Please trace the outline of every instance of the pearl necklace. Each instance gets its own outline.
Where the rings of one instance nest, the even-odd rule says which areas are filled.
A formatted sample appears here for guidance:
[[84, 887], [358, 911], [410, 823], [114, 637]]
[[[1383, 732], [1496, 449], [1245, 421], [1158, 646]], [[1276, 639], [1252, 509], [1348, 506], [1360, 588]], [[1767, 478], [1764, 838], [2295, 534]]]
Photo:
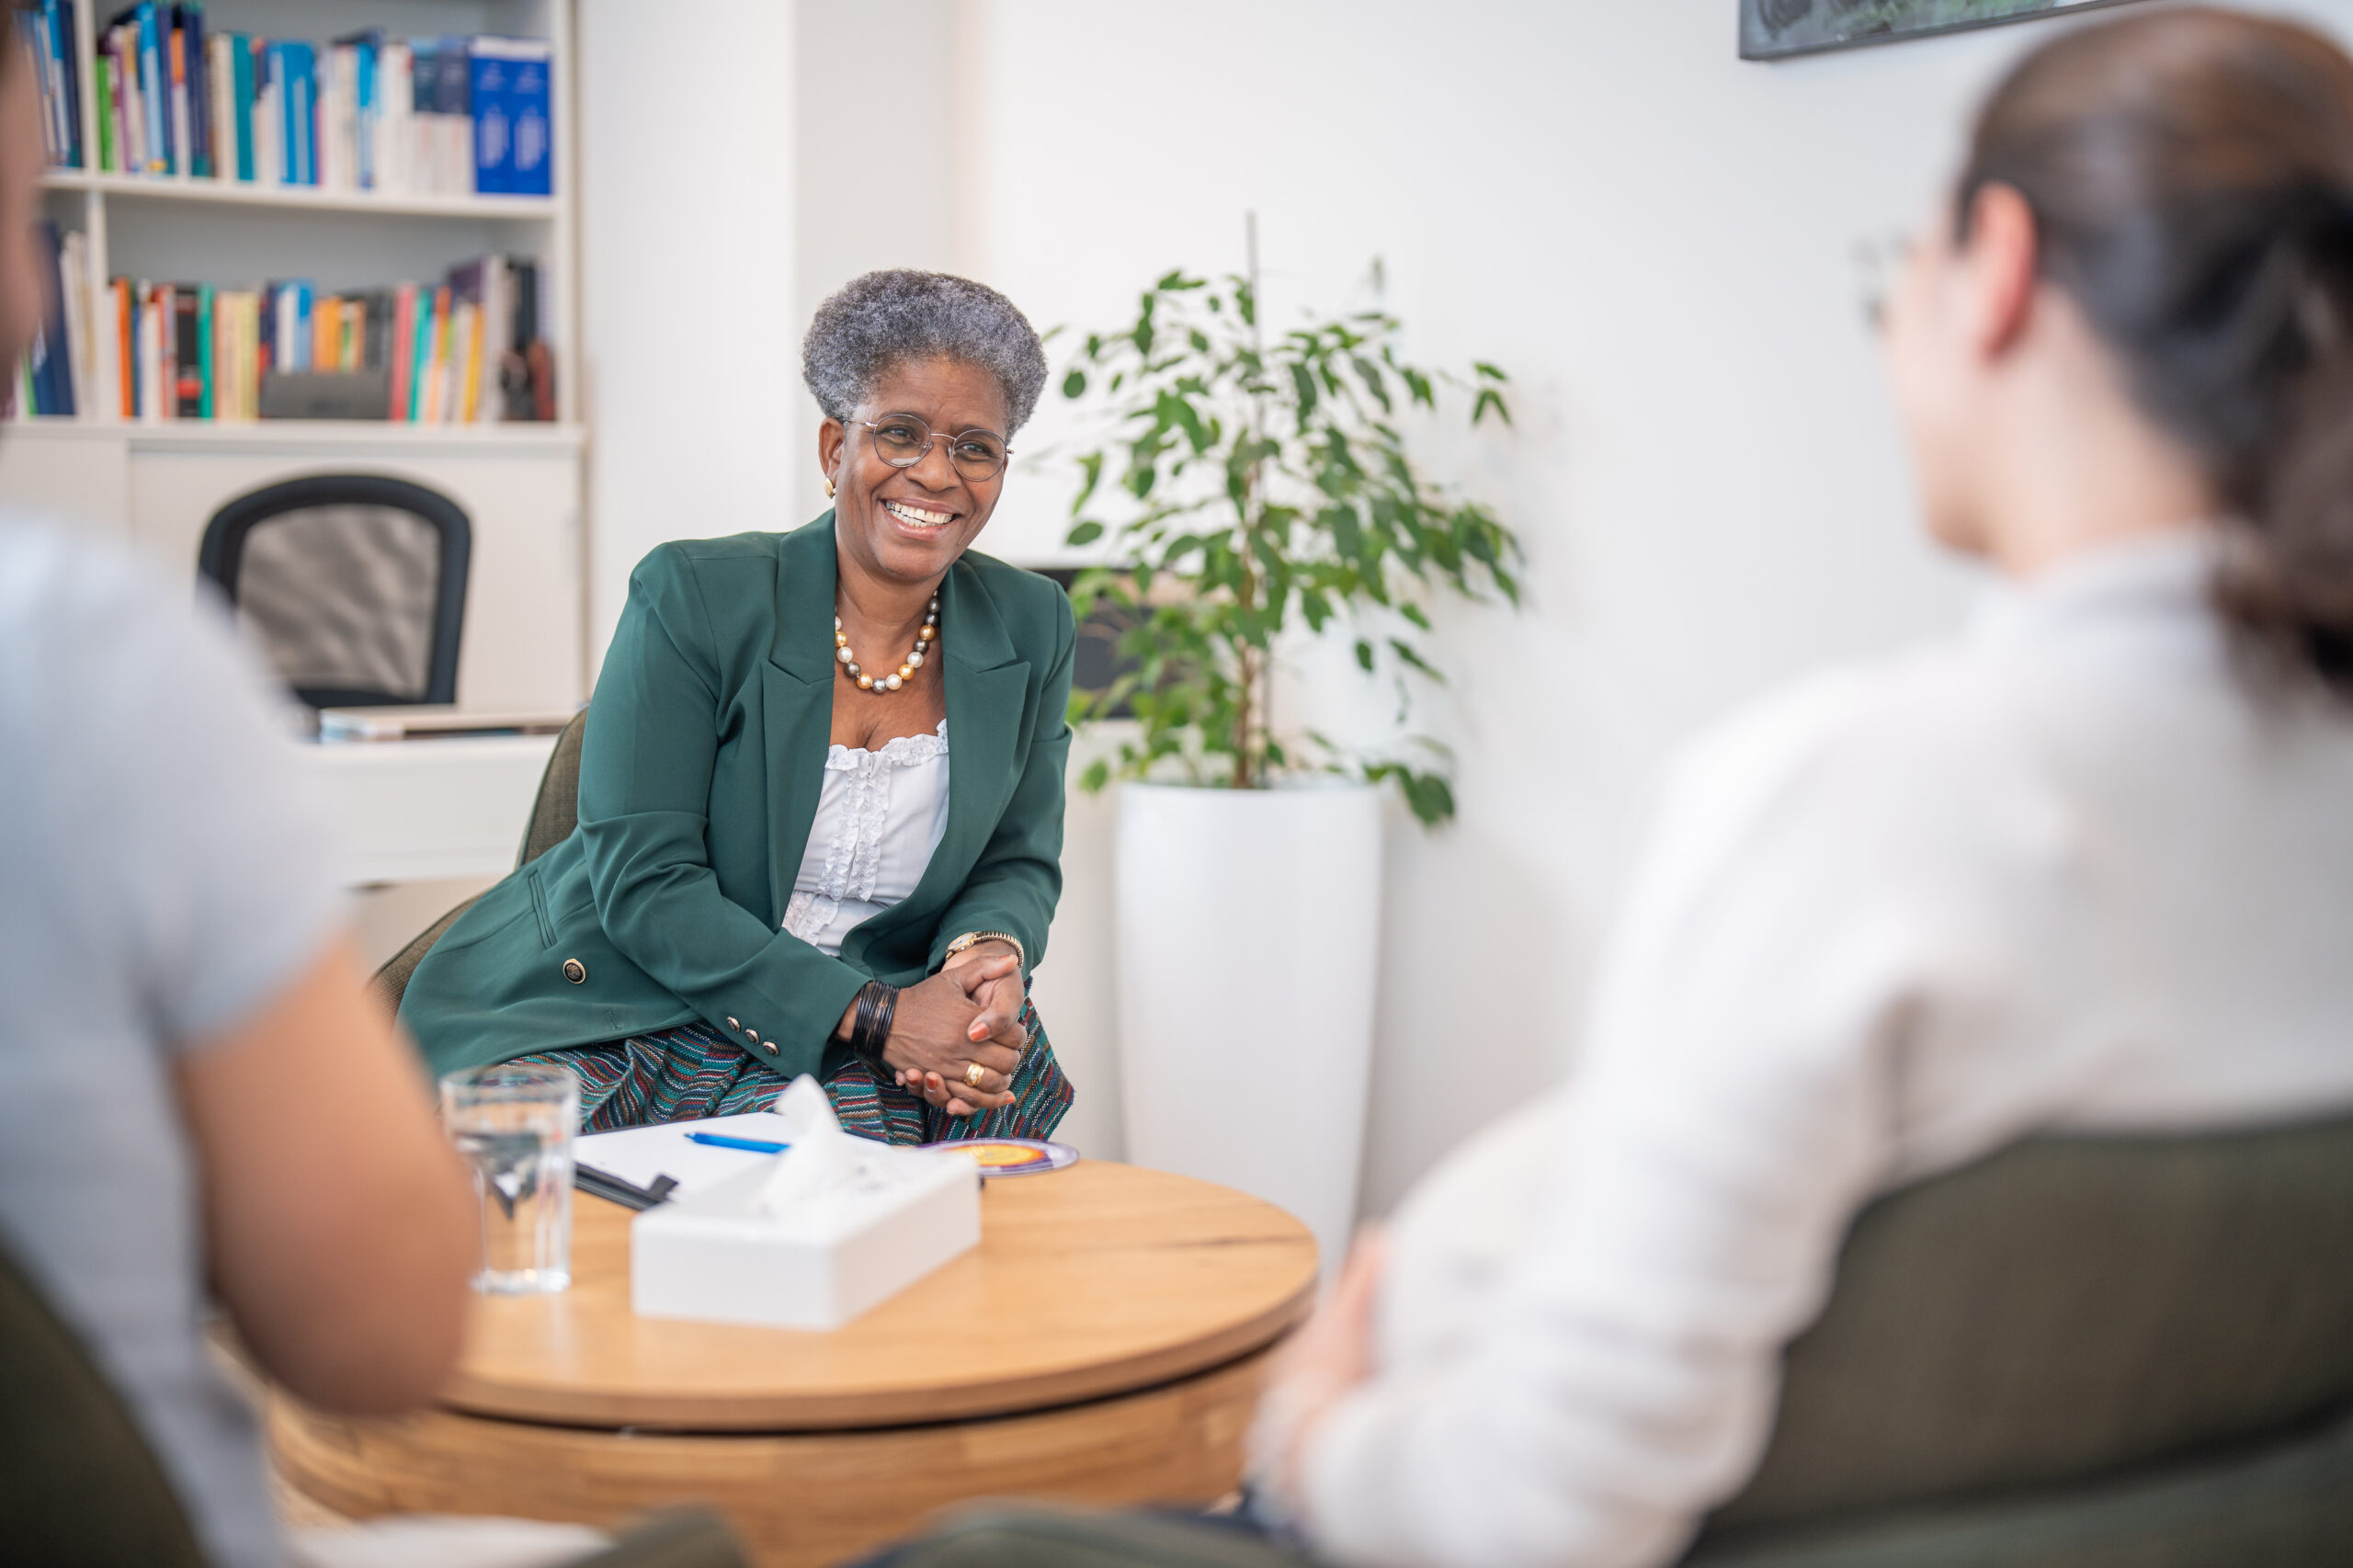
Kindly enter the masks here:
[[860, 689], [879, 692], [896, 691], [914, 679], [915, 671], [923, 665], [936, 638], [938, 600], [936, 593], [929, 602], [913, 650], [895, 673], [879, 677], [861, 669], [849, 645], [838, 614], [835, 619], [836, 656], [846, 674]]

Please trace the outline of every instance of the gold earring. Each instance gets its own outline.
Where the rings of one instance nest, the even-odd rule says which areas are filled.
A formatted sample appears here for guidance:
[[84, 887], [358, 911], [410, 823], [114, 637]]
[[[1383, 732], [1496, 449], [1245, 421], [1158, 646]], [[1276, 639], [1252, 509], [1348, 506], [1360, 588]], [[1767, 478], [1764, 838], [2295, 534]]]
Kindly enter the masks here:
[[824, 492], [828, 500], [835, 495], [835, 485], [829, 475], [823, 478]]

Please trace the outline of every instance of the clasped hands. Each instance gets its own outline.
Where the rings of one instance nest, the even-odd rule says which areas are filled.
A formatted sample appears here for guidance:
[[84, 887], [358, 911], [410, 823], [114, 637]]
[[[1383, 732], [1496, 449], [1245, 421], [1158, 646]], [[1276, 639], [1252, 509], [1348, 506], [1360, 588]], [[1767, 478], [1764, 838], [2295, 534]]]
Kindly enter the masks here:
[[952, 957], [939, 973], [900, 992], [882, 1059], [895, 1072], [895, 1083], [955, 1116], [963, 1117], [1012, 1103], [1011, 1084], [1028, 1040], [1021, 1021], [1027, 997], [1018, 958], [1008, 944], [988, 940]]

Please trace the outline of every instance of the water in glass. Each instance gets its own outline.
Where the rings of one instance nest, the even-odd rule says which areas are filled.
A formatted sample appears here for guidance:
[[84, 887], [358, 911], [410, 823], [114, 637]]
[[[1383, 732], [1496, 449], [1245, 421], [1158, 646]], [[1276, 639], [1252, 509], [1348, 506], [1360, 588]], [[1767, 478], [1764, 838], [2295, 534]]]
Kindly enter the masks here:
[[452, 1074], [441, 1081], [443, 1111], [448, 1132], [472, 1166], [483, 1236], [483, 1265], [474, 1280], [476, 1290], [494, 1293], [557, 1292], [569, 1288], [574, 1162], [573, 1140], [578, 1119], [578, 1085], [572, 1074], [557, 1070], [496, 1066]]

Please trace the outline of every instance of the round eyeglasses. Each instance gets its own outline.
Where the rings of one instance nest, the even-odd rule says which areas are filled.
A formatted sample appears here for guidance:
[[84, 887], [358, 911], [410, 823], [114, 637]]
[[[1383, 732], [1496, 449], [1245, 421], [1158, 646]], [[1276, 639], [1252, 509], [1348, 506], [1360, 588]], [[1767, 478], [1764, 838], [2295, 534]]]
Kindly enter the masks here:
[[896, 468], [911, 468], [924, 460], [937, 440], [948, 440], [949, 460], [957, 472], [967, 481], [979, 482], [993, 478], [1005, 469], [1011, 450], [995, 432], [974, 428], [949, 437], [936, 436], [924, 419], [910, 414], [891, 414], [878, 419], [851, 421], [870, 429], [875, 452], [888, 464]]

